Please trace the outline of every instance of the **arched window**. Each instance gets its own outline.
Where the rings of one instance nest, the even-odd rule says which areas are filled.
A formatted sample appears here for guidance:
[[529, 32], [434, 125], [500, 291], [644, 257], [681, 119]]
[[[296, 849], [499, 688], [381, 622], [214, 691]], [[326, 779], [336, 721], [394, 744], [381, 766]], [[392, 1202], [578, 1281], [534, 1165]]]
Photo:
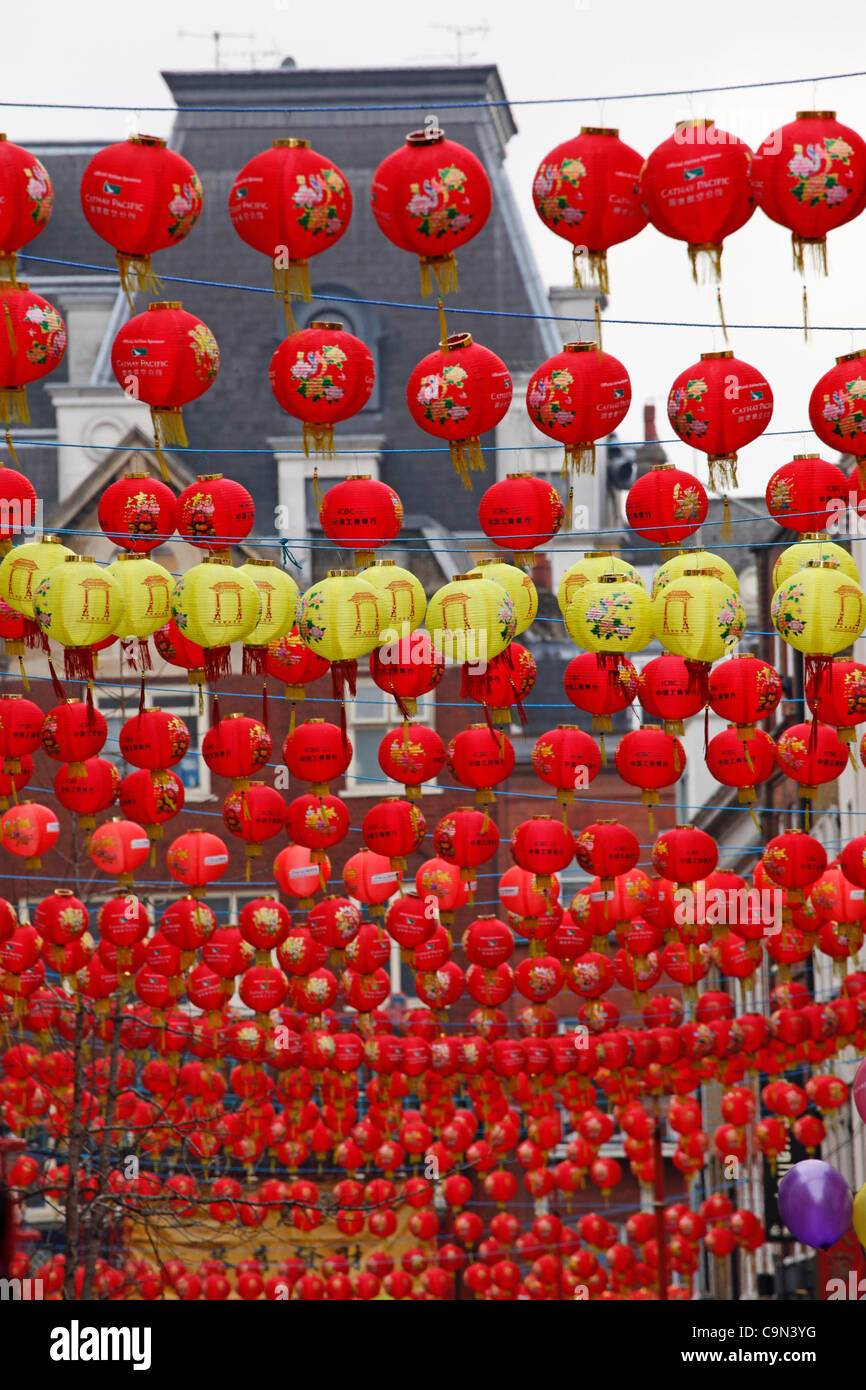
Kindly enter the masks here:
[[[376, 378], [372, 393], [362, 413], [378, 412], [381, 408], [380, 362], [380, 343], [383, 333], [380, 317], [374, 306], [349, 302], [358, 297], [358, 292], [347, 286], [332, 281], [313, 285], [312, 301], [292, 300], [292, 313], [299, 330], [316, 321], [340, 322], [345, 330], [360, 338], [368, 347], [373, 356]], [[277, 304], [277, 340], [282, 341], [286, 337], [285, 321], [282, 304]]]

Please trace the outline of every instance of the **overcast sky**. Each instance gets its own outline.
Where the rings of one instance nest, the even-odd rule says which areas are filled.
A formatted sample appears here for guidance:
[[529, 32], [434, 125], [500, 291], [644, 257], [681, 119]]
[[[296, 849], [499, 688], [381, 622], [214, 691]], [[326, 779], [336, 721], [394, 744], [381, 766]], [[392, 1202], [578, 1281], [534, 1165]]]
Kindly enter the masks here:
[[[209, 0], [149, 0], [145, 6], [122, 6], [102, 0], [45, 0], [16, 11], [16, 42], [3, 45], [0, 89], [5, 102], [169, 105], [160, 71], [213, 67], [213, 39], [180, 37], [180, 29], [204, 35], [221, 28], [224, 67], [274, 67], [288, 54], [302, 67], [387, 66], [455, 61], [458, 37], [451, 26], [488, 28], [460, 37], [465, 62], [498, 63], [509, 99], [610, 96], [609, 101], [514, 107], [519, 133], [510, 146], [507, 166], [546, 284], [570, 279], [570, 247], [539, 223], [531, 201], [531, 176], [546, 151], [585, 124], [618, 126], [623, 139], [645, 155], [671, 133], [677, 118], [708, 115], [755, 146], [799, 109], [836, 109], [840, 119], [866, 135], [866, 82], [862, 78], [708, 96], [615, 100], [616, 95], [829, 74], [866, 66], [866, 7], [854, 0], [730, 0], [723, 6], [635, 0], [440, 0], [426, 7], [395, 0], [331, 0], [316, 6], [294, 0]], [[836, 357], [866, 343], [866, 215], [829, 237], [830, 278], [808, 281], [811, 323], [861, 325], [862, 332], [814, 333], [807, 345], [800, 332], [731, 331], [731, 347], [766, 374], [777, 398], [771, 429], [803, 431], [789, 439], [762, 439], [741, 456], [742, 491], [761, 491], [771, 471], [792, 455], [817, 447], [807, 425], [810, 388]], [[649, 229], [611, 253], [609, 318], [716, 322], [715, 289], [692, 284], [685, 247]], [[725, 244], [723, 292], [727, 323], [801, 324], [800, 281], [792, 271], [789, 235], [760, 212]], [[656, 400], [662, 434], [668, 434], [664, 408], [671, 380], [703, 352], [725, 346], [718, 330], [610, 325], [605, 330], [605, 347], [625, 362], [633, 383], [633, 409], [619, 433], [628, 440], [640, 438], [644, 400]], [[6, 109], [1, 126], [13, 140], [123, 138], [126, 130], [122, 113]], [[171, 117], [142, 110], [142, 131], [167, 134]], [[677, 444], [669, 452], [683, 467], [693, 466], [692, 452]], [[471, 304], [471, 286], [462, 286], [460, 305]]]

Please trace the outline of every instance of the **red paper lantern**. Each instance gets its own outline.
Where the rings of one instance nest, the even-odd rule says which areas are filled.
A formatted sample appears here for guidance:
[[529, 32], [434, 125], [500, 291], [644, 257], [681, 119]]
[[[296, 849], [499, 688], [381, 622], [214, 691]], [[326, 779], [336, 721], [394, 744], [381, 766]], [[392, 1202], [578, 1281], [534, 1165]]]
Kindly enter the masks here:
[[[327, 673], [330, 663], [304, 644], [295, 627], [290, 633], [280, 638], [269, 646], [266, 661], [266, 674], [286, 683], [286, 698], [295, 701], [305, 698], [305, 687]], [[291, 728], [294, 729], [294, 710], [293, 706]]]
[[471, 664], [464, 664], [461, 671], [461, 698], [470, 698], [483, 705], [493, 725], [511, 723], [511, 705], [516, 704], [521, 718], [525, 723], [522, 702], [535, 685], [537, 670], [534, 658], [522, 644], [512, 641], [503, 652], [486, 663], [486, 670], [477, 672]]
[[708, 455], [710, 486], [720, 492], [726, 484], [737, 487], [737, 452], [762, 434], [769, 423], [773, 410], [773, 393], [765, 378], [753, 367], [728, 351], [701, 353], [700, 361], [679, 374], [670, 390], [667, 409], [672, 428], [683, 441]]
[[344, 802], [334, 796], [320, 796], [309, 793], [294, 798], [289, 804], [285, 816], [286, 829], [292, 841], [311, 850], [314, 863], [323, 856], [322, 852], [331, 848], [342, 841], [348, 833], [350, 825], [349, 811]]
[[855, 725], [866, 720], [866, 665], [845, 657], [836, 657], [828, 669], [823, 672], [820, 682], [814, 675], [807, 678], [805, 692], [807, 704], [817, 721], [835, 726], [839, 739], [844, 743], [854, 743], [856, 736]]
[[601, 754], [594, 740], [576, 725], [562, 724], [538, 737], [532, 751], [532, 769], [542, 781], [556, 788], [557, 799], [564, 806], [574, 801], [574, 788], [585, 788], [596, 778], [601, 766]]
[[380, 744], [378, 755], [379, 765], [386, 777], [404, 783], [404, 793], [407, 799], [420, 799], [422, 783], [435, 779], [446, 762], [446, 750], [438, 733], [425, 725], [407, 724], [401, 728], [393, 730], [384, 736]]
[[406, 857], [419, 847], [426, 835], [426, 821], [420, 809], [410, 801], [390, 796], [369, 809], [364, 816], [361, 829], [364, 841], [369, 849], [389, 859], [392, 868], [406, 869]]
[[111, 362], [114, 375], [125, 392], [150, 406], [157, 454], [163, 445], [187, 446], [188, 442], [182, 419], [182, 406], [197, 399], [210, 388], [219, 370], [220, 354], [216, 341], [207, 325], [183, 308], [179, 301], [150, 303], [146, 312], [129, 319], [118, 332], [112, 345]]
[[568, 828], [553, 817], [538, 815], [521, 822], [512, 832], [510, 845], [512, 856], [518, 866], [535, 875], [534, 887], [543, 891], [552, 887], [552, 875], [566, 867], [574, 855], [574, 840]]
[[613, 669], [603, 663], [598, 653], [586, 652], [572, 659], [565, 670], [564, 690], [571, 703], [593, 717], [593, 731], [602, 734], [601, 746], [603, 750], [603, 734], [612, 729], [612, 715], [629, 707], [638, 693], [638, 678], [635, 666], [624, 656]]
[[284, 759], [291, 774], [299, 780], [312, 783], [312, 792], [319, 794], [328, 794], [330, 781], [342, 777], [351, 762], [353, 753], [352, 746], [338, 725], [327, 723], [321, 719], [311, 719], [300, 724], [287, 736], [282, 749]]
[[21, 757], [37, 750], [40, 746], [44, 715], [40, 708], [31, 700], [18, 696], [2, 695], [0, 699], [0, 756], [3, 760], [3, 767], [6, 772], [12, 774], [19, 772]]
[[184, 239], [199, 217], [203, 199], [201, 184], [191, 164], [176, 151], [168, 149], [163, 138], [136, 134], [124, 142], [108, 146], [93, 157], [83, 173], [80, 192], [83, 215], [98, 236], [115, 248], [122, 286], [132, 308], [134, 290], [156, 292], [159, 286], [150, 266], [151, 255]]
[[626, 873], [636, 865], [640, 856], [639, 842], [633, 832], [616, 820], [601, 820], [585, 827], [575, 838], [575, 858], [580, 867], [598, 877], [604, 892], [612, 891], [614, 877]]
[[247, 787], [231, 791], [223, 800], [223, 820], [226, 827], [233, 835], [244, 841], [248, 877], [250, 859], [261, 855], [263, 844], [280, 833], [286, 826], [286, 804], [277, 790], [260, 782], [250, 782]]
[[451, 739], [447, 749], [447, 761], [449, 770], [457, 782], [476, 789], [476, 805], [492, 804], [496, 800], [492, 788], [509, 777], [514, 768], [515, 754], [512, 742], [501, 733], [493, 731], [485, 724], [471, 724]]
[[682, 735], [684, 731], [684, 720], [697, 714], [703, 706], [703, 698], [700, 690], [696, 688], [686, 660], [673, 654], [665, 654], [651, 660], [639, 673], [637, 679], [637, 692], [641, 705], [652, 717], [664, 720], [665, 734]]
[[304, 909], [313, 907], [313, 893], [324, 890], [330, 876], [330, 862], [326, 857], [314, 862], [310, 849], [300, 845], [289, 845], [280, 851], [274, 861], [273, 868], [274, 878], [281, 890], [288, 896], [299, 898], [298, 906]]
[[616, 772], [630, 785], [641, 788], [641, 801], [648, 807], [659, 802], [659, 789], [675, 784], [684, 772], [686, 760], [685, 753], [678, 739], [664, 732], [656, 726], [646, 725], [624, 735], [617, 747], [615, 755]]
[[662, 559], [668, 558], [668, 552], [697, 531], [706, 519], [708, 504], [706, 490], [697, 478], [669, 464], [657, 464], [636, 481], [626, 495], [626, 515], [632, 529], [643, 538], [657, 543], [662, 549]]
[[761, 862], [768, 877], [775, 883], [789, 891], [791, 902], [800, 891], [822, 876], [827, 866], [827, 854], [820, 842], [802, 831], [783, 832], [769, 840], [764, 847]]
[[[31, 482], [17, 469], [0, 464], [0, 553], [7, 553], [11, 548], [10, 538], [25, 529], [32, 530], [37, 520], [37, 501], [36, 492]], [[0, 154], [4, 147], [0, 141]]]
[[468, 902], [470, 894], [476, 887], [473, 874], [463, 878], [457, 862], [443, 857], [435, 857], [422, 864], [416, 873], [415, 880], [416, 893], [426, 904], [432, 899], [431, 907], [438, 909], [439, 920], [448, 926], [453, 920], [454, 911]]
[[0, 838], [4, 847], [17, 856], [25, 859], [25, 868], [37, 868], [41, 866], [41, 855], [53, 846], [60, 834], [60, 826], [54, 811], [39, 803], [23, 801], [5, 812], [0, 819]]
[[274, 139], [272, 146], [250, 159], [236, 177], [229, 198], [229, 211], [234, 229], [243, 241], [273, 261], [274, 293], [285, 298], [289, 321], [288, 297], [295, 294], [311, 299], [307, 261], [337, 241], [344, 233], [351, 219], [353, 203], [348, 181], [334, 163], [311, 149], [308, 141], [289, 137]]
[[15, 279], [15, 253], [33, 240], [42, 232], [51, 215], [54, 202], [53, 186], [49, 174], [38, 158], [29, 151], [11, 142], [3, 135], [0, 139], [0, 249], [0, 274], [5, 279]]
[[387, 484], [368, 475], [352, 475], [326, 490], [320, 509], [320, 519], [325, 536], [339, 546], [353, 547], [355, 568], [360, 569], [372, 562], [374, 550], [392, 541], [399, 535], [403, 517], [403, 507], [397, 492]]
[[795, 120], [774, 131], [758, 149], [753, 159], [752, 182], [759, 205], [769, 218], [791, 231], [795, 266], [802, 274], [804, 267], [804, 251], [809, 247], [813, 263], [827, 273], [826, 234], [860, 214], [866, 201], [866, 144], [857, 132], [837, 121], [834, 111], [813, 112], [798, 112]]
[[443, 131], [432, 125], [406, 135], [405, 144], [386, 157], [375, 171], [371, 189], [371, 208], [381, 232], [400, 249], [419, 256], [422, 295], [428, 295], [432, 290], [431, 272], [441, 296], [458, 288], [455, 251], [479, 233], [489, 217], [492, 195], [486, 171], [476, 156], [463, 146], [445, 138]]
[[690, 825], [680, 825], [662, 832], [657, 838], [652, 851], [653, 865], [661, 876], [679, 884], [693, 884], [697, 881], [707, 879], [715, 869], [718, 861], [718, 848], [714, 839], [704, 831]]
[[514, 559], [518, 565], [534, 563], [534, 550], [545, 547], [564, 523], [565, 511], [561, 498], [554, 485], [534, 474], [513, 473], [486, 489], [479, 503], [479, 524], [485, 535], [499, 547], [515, 552]]
[[31, 291], [26, 283], [0, 280], [0, 310], [6, 330], [0, 335], [0, 421], [7, 425], [13, 422], [29, 423], [30, 417], [26, 394], [27, 385], [45, 377], [58, 366], [64, 355], [67, 343], [66, 327], [59, 312], [42, 297]]
[[595, 472], [595, 442], [613, 432], [626, 416], [631, 402], [631, 382], [624, 365], [593, 342], [571, 342], [536, 369], [529, 381], [526, 393], [527, 410], [532, 421], [541, 432], [564, 445], [563, 476], [572, 468], [576, 473]]
[[134, 553], [145, 554], [166, 542], [174, 533], [176, 522], [176, 504], [174, 495], [167, 485], [145, 473], [127, 473], [109, 485], [100, 496], [98, 507], [98, 521], [101, 528], [114, 544]]
[[306, 455], [313, 448], [316, 453], [329, 458], [334, 456], [334, 425], [349, 419], [365, 408], [376, 380], [373, 356], [366, 344], [335, 322], [313, 321], [305, 329], [291, 334], [277, 348], [270, 362], [270, 385], [278, 404], [288, 414], [303, 423], [303, 445]]
[[486, 812], [462, 806], [447, 814], [438, 822], [433, 832], [434, 847], [438, 856], [459, 868], [461, 881], [473, 881], [475, 877], [473, 870], [494, 856], [499, 844], [499, 830]]
[[58, 801], [68, 811], [77, 813], [83, 829], [92, 829], [96, 824], [95, 815], [112, 805], [117, 798], [121, 785], [121, 778], [118, 769], [106, 759], [96, 757], [85, 760], [81, 773], [73, 773], [70, 765], [63, 765], [54, 776], [54, 791]]
[[242, 484], [221, 474], [201, 475], [178, 495], [176, 502], [176, 523], [178, 532], [183, 539], [194, 546], [213, 552], [223, 551], [244, 540], [252, 528], [255, 518], [255, 509], [252, 497]]
[[125, 816], [136, 821], [144, 826], [149, 837], [154, 840], [162, 838], [162, 825], [177, 816], [183, 808], [185, 797], [183, 783], [175, 773], [169, 770], [154, 771], [143, 769], [130, 774], [121, 782], [119, 790], [119, 801]]
[[269, 732], [260, 721], [242, 714], [232, 713], [210, 727], [202, 740], [201, 755], [208, 768], [216, 775], [232, 779], [232, 790], [242, 789], [249, 784], [249, 778], [266, 766], [272, 751], [272, 741]]
[[417, 697], [435, 690], [445, 673], [445, 662], [441, 654], [434, 649], [429, 634], [420, 628], [403, 637], [396, 642], [387, 643], [371, 652], [369, 662], [370, 675], [376, 685], [385, 692], [392, 695], [404, 719], [417, 715]]
[[631, 238], [641, 231], [648, 221], [637, 196], [637, 183], [643, 161], [637, 152], [620, 140], [617, 129], [582, 127], [579, 135], [563, 142], [550, 151], [540, 163], [533, 180], [533, 201], [539, 217], [551, 230], [572, 244], [575, 287], [581, 288], [593, 280], [602, 294], [609, 293], [607, 253], [610, 247]]
[[193, 897], [204, 897], [207, 884], [220, 878], [228, 869], [229, 857], [227, 847], [220, 837], [209, 832], [196, 828], [176, 838], [169, 847], [166, 854], [166, 866], [171, 876], [189, 888]]
[[384, 916], [383, 904], [398, 891], [402, 878], [402, 868], [392, 865], [388, 858], [365, 847], [350, 858], [343, 867], [343, 882], [348, 892], [352, 897], [368, 906], [372, 917]]
[[816, 796], [818, 787], [835, 780], [840, 776], [848, 761], [847, 747], [840, 740], [835, 730], [828, 726], [814, 722], [792, 725], [779, 737], [776, 746], [778, 764], [784, 773], [799, 785], [799, 796], [808, 802]]
[[687, 243], [694, 280], [698, 279], [698, 256], [702, 256], [717, 280], [720, 276], [723, 240], [749, 221], [756, 203], [750, 178], [753, 155], [748, 146], [736, 136], [716, 128], [713, 120], [698, 119], [678, 122], [674, 134], [657, 146], [645, 161], [638, 180], [638, 194], [642, 207], [654, 227], [665, 235]]
[[[166, 661], [188, 672], [188, 684], [197, 685], [201, 688], [205, 682], [205, 653], [202, 647], [185, 636], [177, 627], [172, 618], [167, 625], [153, 634], [154, 646], [161, 657]], [[199, 709], [203, 713], [203, 699], [200, 688]]]
[[120, 887], [132, 887], [134, 871], [146, 860], [150, 851], [150, 841], [142, 826], [134, 822], [119, 818], [114, 818], [99, 827], [91, 836], [88, 848], [89, 855], [95, 865], [104, 872], [115, 876]]
[[824, 532], [831, 516], [836, 518], [848, 503], [848, 481], [839, 466], [822, 459], [815, 453], [797, 455], [774, 472], [767, 485], [765, 496], [768, 511], [783, 528], [802, 534]]
[[442, 346], [419, 361], [409, 377], [406, 396], [409, 413], [421, 429], [448, 444], [455, 471], [467, 489], [472, 489], [468, 471], [484, 471], [480, 436], [496, 428], [507, 412], [512, 399], [513, 385], [508, 368], [496, 354], [474, 341], [469, 333], [459, 333], [443, 338]]
[[714, 713], [736, 725], [738, 735], [744, 742], [752, 738], [755, 724], [768, 718], [776, 709], [782, 697], [782, 679], [772, 666], [751, 654], [746, 654], [726, 659], [715, 666], [709, 677], [709, 704]]
[[[811, 426], [820, 441], [832, 450], [853, 454], [859, 460], [866, 452], [866, 415], [862, 401], [866, 348], [837, 357], [835, 366], [825, 373], [816, 384], [810, 396], [809, 415]], [[847, 497], [847, 491], [840, 496]]]
[[158, 770], [177, 765], [188, 752], [190, 740], [189, 730], [181, 718], [159, 708], [147, 709], [127, 720], [120, 730], [119, 739], [120, 750], [125, 760], [135, 767]]

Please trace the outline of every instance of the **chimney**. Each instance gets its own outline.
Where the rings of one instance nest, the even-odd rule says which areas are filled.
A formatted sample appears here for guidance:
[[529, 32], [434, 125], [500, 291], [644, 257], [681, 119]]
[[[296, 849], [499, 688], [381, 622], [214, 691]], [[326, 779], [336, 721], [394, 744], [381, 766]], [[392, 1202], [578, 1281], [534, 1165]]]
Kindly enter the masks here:
[[645, 442], [654, 441], [658, 439], [655, 416], [655, 405], [652, 401], [644, 404], [644, 438]]

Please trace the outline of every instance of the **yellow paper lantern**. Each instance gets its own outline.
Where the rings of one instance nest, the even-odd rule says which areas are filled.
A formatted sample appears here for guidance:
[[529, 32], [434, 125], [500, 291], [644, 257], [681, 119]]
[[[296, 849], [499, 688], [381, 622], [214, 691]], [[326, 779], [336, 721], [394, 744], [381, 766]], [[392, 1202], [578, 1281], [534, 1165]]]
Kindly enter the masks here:
[[28, 542], [15, 547], [7, 553], [0, 564], [0, 596], [9, 606], [31, 621], [35, 621], [33, 599], [40, 580], [54, 567], [63, 564], [66, 558], [76, 553], [64, 545], [55, 537], [48, 537], [38, 542]]
[[859, 582], [859, 574], [857, 566], [849, 552], [825, 536], [808, 536], [785, 549], [775, 562], [772, 579], [774, 590], [778, 590], [783, 583], [812, 562], [820, 564], [826, 562], [837, 567], [850, 578]]
[[720, 556], [701, 548], [680, 551], [662, 564], [654, 575], [651, 591], [651, 596], [654, 600], [658, 594], [671, 583], [680, 579], [687, 570], [699, 570], [712, 575], [727, 585], [735, 594], [739, 594], [739, 580], [737, 574], [728, 562]]
[[584, 650], [598, 653], [619, 655], [640, 650], [653, 638], [650, 600], [643, 586], [615, 573], [605, 573], [578, 589], [565, 611], [565, 627], [572, 641]]
[[420, 626], [424, 619], [427, 604], [425, 591], [421, 583], [411, 571], [399, 566], [393, 560], [378, 560], [361, 571], [361, 577], [378, 591], [382, 598], [381, 610], [383, 626], [380, 636], [380, 644], [397, 641]]
[[771, 603], [771, 617], [776, 630], [786, 643], [807, 656], [808, 675], [827, 665], [833, 656], [851, 645], [866, 627], [866, 595], [856, 580], [831, 562], [812, 561], [777, 587]]
[[565, 572], [558, 587], [557, 597], [561, 613], [565, 616], [566, 610], [580, 588], [604, 574], [617, 574], [645, 588], [643, 580], [634, 566], [619, 557], [614, 551], [602, 551], [586, 552], [582, 559], [570, 566]]
[[299, 589], [293, 578], [284, 570], [269, 560], [251, 560], [240, 566], [237, 572], [249, 578], [258, 592], [260, 604], [259, 618], [255, 626], [244, 638], [243, 670], [245, 674], [265, 674], [268, 645], [289, 634], [294, 625], [299, 597]]
[[123, 642], [138, 638], [141, 669], [149, 669], [151, 665], [147, 645], [147, 638], [167, 624], [171, 615], [171, 597], [175, 581], [169, 571], [148, 557], [130, 553], [120, 555], [114, 563], [107, 567], [106, 573], [111, 574], [120, 586], [124, 601], [123, 620], [113, 633]]
[[231, 672], [230, 645], [245, 638], [258, 624], [260, 612], [260, 593], [249, 576], [219, 556], [209, 556], [184, 574], [176, 583], [171, 597], [171, 612], [176, 625], [184, 635], [204, 648], [206, 678], [210, 682]]
[[65, 669], [68, 677], [93, 680], [92, 646], [115, 633], [124, 616], [124, 597], [120, 584], [107, 568], [99, 565], [89, 556], [66, 555], [62, 564], [54, 566], [39, 582], [33, 596], [34, 615], [45, 633], [64, 647]]
[[475, 665], [492, 660], [503, 652], [515, 635], [517, 623], [514, 602], [500, 584], [475, 573], [454, 576], [453, 580], [435, 592], [428, 603], [426, 626], [434, 647], [448, 660]]
[[297, 611], [298, 631], [305, 645], [332, 663], [352, 662], [372, 651], [378, 645], [385, 602], [380, 591], [352, 570], [334, 570], [300, 596]]
[[695, 663], [709, 664], [722, 658], [740, 638], [745, 630], [746, 618], [744, 607], [738, 595], [712, 572], [699, 569], [686, 569], [657, 593], [651, 604], [654, 635], [666, 650]]
[[538, 607], [538, 594], [532, 579], [520, 568], [513, 564], [491, 557], [480, 561], [478, 566], [471, 573], [476, 574], [500, 584], [512, 600], [515, 609], [516, 621], [515, 635], [519, 636], [529, 628], [537, 615]]

